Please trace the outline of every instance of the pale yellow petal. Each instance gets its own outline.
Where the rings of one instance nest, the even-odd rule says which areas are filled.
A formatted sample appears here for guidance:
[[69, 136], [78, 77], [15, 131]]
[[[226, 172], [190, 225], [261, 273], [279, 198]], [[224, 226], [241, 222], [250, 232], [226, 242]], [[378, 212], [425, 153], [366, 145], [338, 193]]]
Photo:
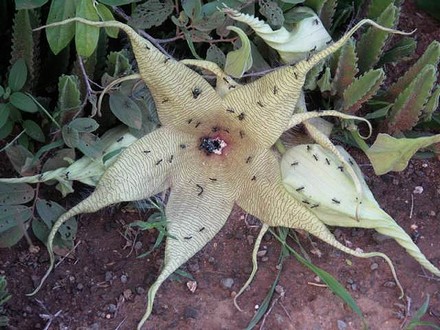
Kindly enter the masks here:
[[68, 24], [72, 22], [79, 22], [90, 26], [119, 28], [127, 34], [129, 39], [139, 68], [139, 72], [150, 91], [155, 101], [159, 118], [162, 124], [166, 126], [173, 126], [186, 132], [194, 131], [194, 127], [186, 124], [188, 120], [193, 119], [195, 123], [210, 119], [216, 111], [222, 107], [221, 99], [210, 84], [194, 71], [184, 65], [162, 53], [147, 40], [142, 37], [134, 30], [129, 26], [117, 21], [96, 22], [90, 21], [80, 18], [74, 18], [40, 27], [37, 29]]
[[406, 34], [402, 32], [385, 28], [370, 20], [366, 19], [361, 21], [339, 40], [321, 51], [311, 54], [310, 57], [291, 66], [286, 66], [280, 69], [274, 71], [255, 81], [229, 93], [224, 99], [226, 104], [238, 113], [243, 115], [245, 119], [239, 123], [244, 131], [252, 136], [258, 143], [262, 147], [270, 147], [288, 127], [289, 119], [292, 115], [304, 84], [307, 73], [317, 64], [336, 51], [343, 46], [360, 27], [366, 24], [372, 25], [384, 31], [392, 33]]
[[175, 175], [172, 184], [170, 197], [166, 207], [166, 218], [169, 222], [167, 226], [168, 232], [172, 237], [168, 237], [166, 243], [164, 265], [160, 274], [149, 290], [147, 309], [138, 326], [139, 330], [151, 314], [156, 293], [163, 282], [176, 270], [207, 244], [218, 233], [225, 223], [233, 207], [234, 195], [234, 190], [228, 180], [223, 180], [220, 168], [212, 168], [208, 175], [197, 166], [185, 163], [184, 171], [179, 175]]
[[170, 174], [184, 155], [186, 150], [180, 147], [191, 143], [193, 137], [164, 128], [160, 128], [137, 141], [121, 153], [117, 160], [105, 172], [91, 195], [62, 215], [53, 226], [48, 237], [47, 247], [50, 258], [50, 267], [36, 290], [32, 294], [36, 293], [40, 288], [52, 269], [54, 261], [53, 246], [53, 240], [60, 226], [70, 218], [78, 214], [95, 212], [109, 205], [125, 201], [131, 201], [144, 199], [160, 192], [168, 188], [170, 184]]
[[363, 253], [349, 248], [340, 243], [329, 230], [305, 205], [309, 201], [305, 200], [296, 200], [288, 193], [282, 185], [280, 172], [279, 163], [274, 154], [269, 150], [265, 150], [258, 153], [253, 160], [250, 166], [243, 171], [241, 183], [242, 190], [236, 202], [243, 209], [247, 212], [259, 218], [262, 222], [272, 226], [281, 226], [296, 229], [302, 229], [324, 241], [330, 245], [342, 251], [354, 256], [365, 258], [378, 256], [383, 258], [389, 265], [398, 286], [403, 294], [403, 290], [399, 282], [391, 261], [384, 253], [375, 252]]

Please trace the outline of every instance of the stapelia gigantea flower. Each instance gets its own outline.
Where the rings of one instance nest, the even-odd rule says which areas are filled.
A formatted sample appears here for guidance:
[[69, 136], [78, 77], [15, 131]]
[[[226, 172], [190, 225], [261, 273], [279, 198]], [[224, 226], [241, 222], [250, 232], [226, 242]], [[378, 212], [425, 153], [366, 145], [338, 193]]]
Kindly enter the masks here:
[[[60, 225], [72, 216], [86, 212], [94, 212], [106, 206], [120, 202], [144, 199], [167, 189], [171, 191], [166, 207], [167, 229], [171, 237], [167, 237], [163, 270], [149, 290], [147, 310], [138, 327], [149, 317], [157, 290], [166, 278], [210, 241], [224, 225], [235, 203], [247, 212], [257, 217], [267, 225], [302, 229], [347, 253], [361, 257], [377, 256], [377, 253], [363, 253], [351, 250], [337, 241], [324, 224], [299, 201], [291, 197], [282, 185], [279, 162], [271, 147], [286, 129], [303, 121], [324, 114], [314, 112], [292, 115], [307, 73], [318, 62], [341, 47], [359, 27], [366, 23], [382, 28], [370, 20], [363, 20], [341, 39], [324, 50], [299, 63], [276, 70], [253, 82], [239, 88], [226, 76], [218, 92], [196, 72], [163, 54], [129, 27], [119, 22], [93, 22], [75, 17], [49, 26], [78, 22], [98, 27], [114, 27], [122, 29], [129, 37], [138, 65], [141, 77], [149, 88], [155, 102], [162, 127], [138, 140], [125, 150], [110, 168], [106, 170], [93, 193], [59, 218], [49, 235], [47, 244], [51, 265], [35, 293], [39, 289], [53, 267], [54, 259], [52, 241]], [[325, 114], [350, 119], [354, 117], [328, 110]]]

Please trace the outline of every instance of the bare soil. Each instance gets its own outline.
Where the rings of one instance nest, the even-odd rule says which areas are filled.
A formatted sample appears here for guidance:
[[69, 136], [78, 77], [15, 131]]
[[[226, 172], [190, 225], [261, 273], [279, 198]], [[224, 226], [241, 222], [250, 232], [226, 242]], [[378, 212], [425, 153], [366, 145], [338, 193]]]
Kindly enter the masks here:
[[[48, 266], [48, 258], [43, 245], [39, 253], [31, 254], [24, 240], [12, 248], [0, 250], [0, 274], [6, 274], [12, 299], [6, 304], [6, 312], [10, 319], [10, 329], [134, 329], [144, 311], [146, 300], [146, 292], [158, 274], [163, 259], [163, 248], [144, 258], [136, 257], [151, 248], [156, 238], [157, 232], [126, 232], [127, 224], [133, 221], [146, 218], [146, 214], [126, 209], [122, 205], [80, 218], [76, 249], [70, 258], [66, 258], [50, 276], [42, 290], [34, 297], [25, 297], [36, 285]], [[232, 298], [247, 279], [251, 266], [252, 239], [258, 235], [260, 224], [236, 208], [224, 229], [199, 253], [186, 264], [184, 269], [195, 277], [197, 288], [193, 294], [187, 287], [188, 279], [169, 280], [164, 283], [157, 296], [154, 311], [145, 328], [150, 329], [241, 329], [246, 327], [276, 277], [280, 243], [274, 238], [266, 234], [263, 244], [268, 253], [260, 260], [257, 276], [249, 289], [238, 300], [244, 312], [235, 309]], [[370, 329], [398, 329], [422, 304], [429, 294], [431, 298], [429, 310], [424, 320], [440, 324], [440, 282], [428, 274], [393, 240], [382, 238], [369, 230], [335, 229], [334, 233], [341, 242], [367, 250], [385, 252], [393, 261], [407, 297], [401, 301], [388, 266], [378, 258], [371, 260], [357, 259], [346, 255], [313, 238], [315, 245], [301, 236], [302, 245], [312, 258], [313, 263], [329, 272], [348, 288], [363, 312]], [[370, 186], [380, 204], [415, 240], [428, 259], [440, 268], [440, 168], [438, 159], [413, 160], [404, 172], [376, 177], [365, 156], [352, 149], [353, 155], [362, 166]], [[310, 272], [291, 257], [284, 262], [280, 282], [284, 295], [275, 294], [273, 306], [261, 326], [265, 329], [362, 329], [362, 324], [359, 318], [335, 296]], [[440, 39], [440, 24], [424, 13], [417, 11], [411, 1], [404, 6], [401, 29], [418, 29], [416, 33], [419, 43], [417, 54], [421, 54], [431, 40]], [[67, 207], [76, 204], [81, 197], [77, 195], [59, 202]], [[11, 176], [7, 160], [2, 160], [2, 176]], [[389, 71], [398, 78], [404, 68], [390, 67]], [[421, 195], [414, 192], [415, 186], [424, 187]], [[233, 279], [232, 287], [225, 287], [225, 279]], [[139, 250], [134, 248], [135, 237], [142, 245]], [[321, 251], [321, 256], [311, 253], [316, 247]], [[79, 188], [79, 192], [87, 193], [85, 188]]]

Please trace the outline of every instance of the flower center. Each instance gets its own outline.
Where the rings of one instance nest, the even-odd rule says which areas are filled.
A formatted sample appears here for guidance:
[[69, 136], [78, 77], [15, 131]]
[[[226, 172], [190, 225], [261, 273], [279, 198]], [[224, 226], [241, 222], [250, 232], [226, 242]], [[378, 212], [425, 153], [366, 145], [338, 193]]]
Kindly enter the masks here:
[[201, 143], [199, 149], [204, 150], [208, 156], [210, 154], [215, 154], [220, 155], [222, 154], [222, 150], [227, 146], [227, 143], [223, 140], [217, 137], [215, 138], [207, 137], [205, 137], [201, 139]]

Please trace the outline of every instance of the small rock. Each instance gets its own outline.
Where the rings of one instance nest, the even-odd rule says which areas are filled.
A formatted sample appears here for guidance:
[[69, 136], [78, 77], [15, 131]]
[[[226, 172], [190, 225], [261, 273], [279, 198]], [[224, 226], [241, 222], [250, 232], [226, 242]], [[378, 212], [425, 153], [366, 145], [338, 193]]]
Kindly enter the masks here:
[[284, 295], [285, 293], [285, 292], [284, 288], [280, 285], [276, 285], [275, 290], [275, 292], [281, 295]]
[[234, 284], [234, 280], [231, 278], [225, 278], [221, 280], [221, 284], [224, 288], [228, 289], [232, 288], [232, 287]]
[[113, 280], [113, 272], [109, 271], [108, 270], [105, 274], [105, 281], [109, 282]]
[[260, 260], [262, 260], [262, 262], [266, 262], [270, 259], [268, 257], [264, 257]]
[[424, 190], [422, 186], [416, 186], [413, 191], [414, 194], [422, 194]]
[[137, 241], [134, 246], [134, 249], [138, 251], [141, 250], [143, 245], [142, 242], [138, 241]]
[[392, 288], [396, 286], [396, 283], [393, 281], [388, 281], [384, 283], [383, 286], [388, 288]]
[[38, 262], [40, 263], [44, 263], [44, 264], [48, 262], [49, 260], [49, 258], [47, 254], [43, 254], [38, 257]]
[[90, 330], [99, 330], [100, 328], [99, 323], [93, 323], [92, 325], [87, 328]]
[[262, 257], [266, 255], [267, 254], [267, 250], [261, 250], [257, 252], [257, 256], [260, 257]]
[[263, 240], [267, 242], [271, 240], [273, 236], [272, 235], [272, 234], [268, 232], [263, 236]]
[[436, 212], [432, 210], [429, 212], [429, 214], [430, 216], [435, 217], [436, 216]]
[[379, 244], [391, 239], [393, 239], [389, 236], [385, 235], [375, 232], [372, 236], [376, 243], [380, 243]]
[[208, 258], [208, 262], [212, 264], [213, 263], [215, 262], [215, 258], [211, 256], [211, 257]]
[[370, 267], [371, 270], [373, 271], [378, 269], [379, 267], [380, 266], [376, 263], [372, 263]]
[[354, 229], [352, 229], [351, 234], [352, 237], [363, 237], [365, 234], [365, 230], [356, 228]]
[[334, 236], [339, 239], [339, 237], [340, 239], [343, 233], [341, 229], [338, 228], [334, 230]]
[[114, 304], [109, 304], [107, 308], [108, 312], [111, 313], [115, 313], [117, 310], [117, 306]]
[[253, 245], [254, 241], [254, 236], [250, 235], [249, 236], [248, 234], [247, 239], [249, 245]]
[[196, 261], [192, 261], [194, 262], [189, 263], [188, 268], [191, 272], [198, 272], [200, 269], [199, 263]]
[[275, 313], [275, 320], [277, 324], [281, 326], [283, 325], [285, 321], [283, 316], [277, 313]]
[[337, 320], [337, 324], [338, 330], [346, 330], [347, 328], [347, 323], [342, 320]]
[[184, 313], [184, 318], [187, 319], [191, 319], [189, 318], [196, 319], [198, 315], [198, 311], [194, 308], [188, 306], [188, 307], [185, 308]]
[[394, 178], [392, 181], [393, 185], [399, 185], [400, 182], [399, 181], [397, 178]]
[[124, 274], [122, 275], [121, 275], [120, 279], [123, 284], [127, 283], [128, 281], [128, 276]]
[[145, 289], [139, 286], [140, 287], [136, 287], [136, 292], [138, 295], [142, 295], [146, 292]]
[[79, 290], [80, 291], [84, 289], [84, 285], [82, 283], [78, 283], [76, 287], [78, 291]]

